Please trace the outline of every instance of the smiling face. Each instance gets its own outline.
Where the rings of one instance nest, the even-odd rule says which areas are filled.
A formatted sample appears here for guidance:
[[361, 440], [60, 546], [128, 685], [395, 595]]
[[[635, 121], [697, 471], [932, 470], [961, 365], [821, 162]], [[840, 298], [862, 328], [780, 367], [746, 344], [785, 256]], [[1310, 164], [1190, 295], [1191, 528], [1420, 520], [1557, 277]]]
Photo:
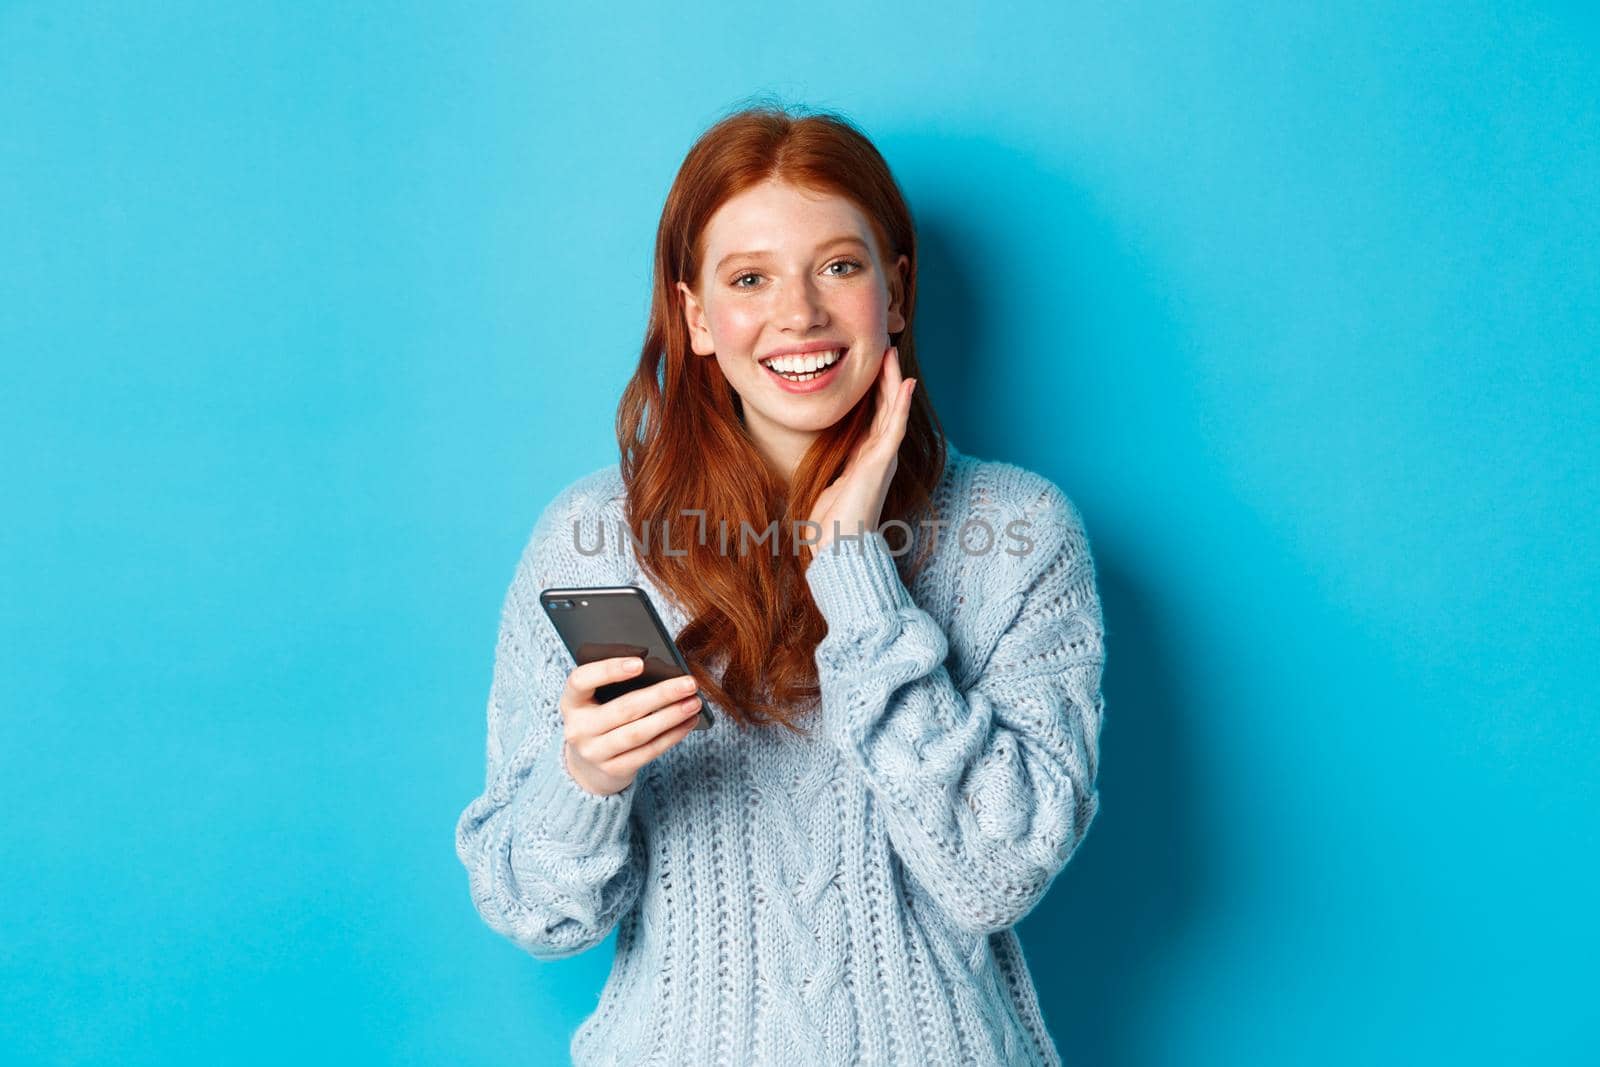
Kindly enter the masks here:
[[[715, 357], [723, 374], [742, 401], [746, 428], [758, 449], [781, 476], [788, 478], [818, 432], [839, 422], [874, 384], [891, 335], [906, 329], [902, 312], [908, 258], [901, 254], [893, 264], [884, 264], [868, 219], [850, 200], [834, 194], [811, 191], [772, 178], [731, 197], [713, 214], [702, 237], [702, 266], [693, 288], [679, 280], [693, 353]], [[798, 348], [806, 352], [778, 365], [793, 381], [764, 364], [772, 355]], [[824, 365], [831, 350], [836, 362]]]

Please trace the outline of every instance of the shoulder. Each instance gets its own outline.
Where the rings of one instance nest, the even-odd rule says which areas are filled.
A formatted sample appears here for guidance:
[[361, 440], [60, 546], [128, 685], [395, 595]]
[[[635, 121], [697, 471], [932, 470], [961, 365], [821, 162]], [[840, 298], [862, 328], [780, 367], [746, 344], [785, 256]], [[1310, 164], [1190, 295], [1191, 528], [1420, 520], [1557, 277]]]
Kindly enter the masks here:
[[522, 569], [533, 571], [545, 585], [584, 584], [587, 557], [579, 550], [574, 531], [593, 531], [603, 524], [612, 524], [620, 514], [625, 495], [618, 462], [613, 462], [575, 478], [556, 493], [541, 509], [522, 551]]
[[595, 469], [575, 479], [562, 488], [543, 509], [535, 528], [565, 521], [568, 525], [574, 519], [582, 521], [602, 517], [622, 503], [625, 495], [619, 464], [614, 463]]
[[1050, 616], [1069, 606], [1072, 598], [1093, 596], [1094, 571], [1083, 523], [1077, 507], [1060, 486], [1045, 475], [1013, 463], [963, 454], [952, 447], [936, 498], [940, 524], [933, 564], [915, 579], [917, 600], [945, 629], [950, 645], [949, 670], [959, 686], [971, 684], [985, 669], [1002, 636], [1027, 616]]
[[[1025, 579], [1064, 554], [1088, 559], [1089, 543], [1081, 512], [1069, 495], [1053, 479], [1021, 465], [960, 452], [951, 444], [943, 489], [945, 515], [950, 533], [960, 539], [964, 524], [972, 527], [961, 542], [967, 544], [973, 563], [979, 555], [994, 555], [996, 567], [1017, 572]], [[976, 552], [988, 539], [992, 530], [995, 543], [991, 553]]]

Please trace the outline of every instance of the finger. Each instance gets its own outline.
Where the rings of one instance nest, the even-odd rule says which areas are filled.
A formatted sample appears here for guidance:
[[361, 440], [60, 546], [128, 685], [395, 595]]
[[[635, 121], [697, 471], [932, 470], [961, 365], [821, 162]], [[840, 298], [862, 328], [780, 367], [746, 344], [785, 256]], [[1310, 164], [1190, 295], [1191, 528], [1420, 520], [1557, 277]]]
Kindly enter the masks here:
[[590, 741], [586, 758], [595, 763], [607, 761], [644, 745], [664, 732], [699, 714], [700, 698], [693, 696], [667, 705], [600, 735]]
[[588, 716], [587, 733], [593, 736], [603, 735], [666, 706], [695, 695], [697, 682], [691, 674], [664, 680], [619, 696], [599, 706]]
[[616, 657], [596, 660], [577, 666], [568, 676], [565, 696], [570, 697], [573, 705], [592, 702], [594, 691], [604, 685], [626, 680], [639, 674], [642, 670], [642, 660], [636, 657]]
[[894, 348], [891, 346], [884, 351], [876, 377], [877, 393], [879, 399], [886, 399], [890, 394], [888, 388], [889, 378], [892, 371], [894, 360]]
[[698, 711], [683, 722], [663, 732], [647, 743], [615, 757], [603, 764], [601, 769], [609, 775], [624, 777], [634, 772], [678, 743], [693, 730], [698, 715]]
[[896, 450], [907, 432], [913, 395], [917, 384], [917, 379], [908, 379], [906, 384], [902, 391], [896, 414], [896, 427], [895, 438]]
[[892, 345], [885, 359], [883, 382], [883, 394], [882, 398], [885, 402], [884, 407], [892, 406], [889, 402], [894, 401], [900, 387], [903, 377], [899, 362], [898, 349]]
[[880, 367], [874, 417], [871, 428], [872, 434], [881, 435], [891, 423], [900, 385], [900, 377], [897, 348], [891, 346], [884, 358]]
[[861, 443], [864, 452], [868, 450], [873, 463], [890, 463], [897, 455], [908, 428], [911, 397], [916, 385], [916, 379], [907, 379], [895, 392], [892, 403], [886, 404], [880, 414], [884, 420], [881, 426], [875, 425], [872, 431]]
[[904, 379], [897, 386], [891, 403], [885, 405], [885, 424], [879, 438], [880, 450], [886, 453], [893, 453], [897, 451], [907, 429], [912, 396], [917, 384], [917, 379]]

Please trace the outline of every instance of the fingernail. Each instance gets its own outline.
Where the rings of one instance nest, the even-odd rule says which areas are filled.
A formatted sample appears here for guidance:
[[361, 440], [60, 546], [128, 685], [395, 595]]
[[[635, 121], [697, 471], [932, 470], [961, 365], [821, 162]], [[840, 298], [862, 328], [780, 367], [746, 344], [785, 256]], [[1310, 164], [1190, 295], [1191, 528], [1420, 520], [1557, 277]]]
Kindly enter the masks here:
[[625, 661], [625, 669], [629, 671], [633, 671], [642, 669], [643, 663], [642, 659], [638, 658], [630, 658]]

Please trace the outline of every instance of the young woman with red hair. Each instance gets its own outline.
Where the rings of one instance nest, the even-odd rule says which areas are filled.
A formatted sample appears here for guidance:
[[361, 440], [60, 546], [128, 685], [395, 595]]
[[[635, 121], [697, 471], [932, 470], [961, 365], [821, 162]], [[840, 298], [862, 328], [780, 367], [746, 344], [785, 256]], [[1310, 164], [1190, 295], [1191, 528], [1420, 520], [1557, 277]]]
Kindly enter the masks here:
[[[456, 846], [477, 908], [490, 926], [541, 960], [573, 956], [618, 930], [615, 961], [598, 1006], [571, 1039], [576, 1064], [1058, 1064], [1013, 925], [1034, 907], [1082, 840], [1095, 813], [1104, 633], [1090, 549], [1076, 507], [1049, 479], [1010, 464], [967, 456], [946, 441], [918, 376], [913, 335], [917, 257], [912, 215], [885, 161], [861, 131], [839, 116], [754, 107], [722, 119], [693, 145], [671, 189], [658, 227], [652, 311], [640, 361], [617, 412], [620, 461], [576, 480], [543, 510], [506, 596], [489, 702], [486, 789], [459, 817]], [[594, 691], [639, 669], [635, 659], [574, 666], [536, 599], [543, 587], [636, 584], [648, 592], [694, 672], [689, 686], [667, 681], [600, 703]], [[697, 687], [717, 710], [711, 729], [698, 730]]]

